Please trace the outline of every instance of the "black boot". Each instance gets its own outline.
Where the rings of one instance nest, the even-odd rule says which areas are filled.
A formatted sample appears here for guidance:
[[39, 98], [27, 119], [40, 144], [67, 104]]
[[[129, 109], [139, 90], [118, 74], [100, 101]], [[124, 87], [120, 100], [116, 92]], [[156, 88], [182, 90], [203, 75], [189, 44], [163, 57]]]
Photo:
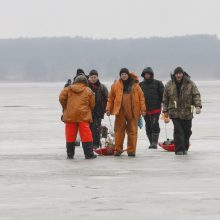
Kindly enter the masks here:
[[150, 149], [152, 145], [152, 133], [148, 133], [147, 131], [147, 136], [150, 144], [149, 147]]
[[67, 155], [67, 159], [73, 159], [75, 152], [75, 142], [66, 142]]
[[135, 152], [129, 152], [128, 155], [130, 157], [135, 157]]
[[153, 149], [157, 149], [158, 141], [159, 137], [159, 133], [152, 133], [152, 144], [149, 148]]
[[94, 155], [93, 148], [93, 142], [82, 142], [83, 149], [84, 151], [85, 159], [93, 159], [97, 157], [98, 156]]

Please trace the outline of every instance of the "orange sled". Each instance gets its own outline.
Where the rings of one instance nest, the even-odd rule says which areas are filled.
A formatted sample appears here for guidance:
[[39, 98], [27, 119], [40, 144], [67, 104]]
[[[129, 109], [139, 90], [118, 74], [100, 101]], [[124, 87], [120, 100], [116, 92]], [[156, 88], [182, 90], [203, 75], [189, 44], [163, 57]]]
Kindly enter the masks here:
[[[107, 156], [109, 156], [114, 155], [115, 149], [115, 147], [114, 146], [111, 146], [107, 147], [103, 147], [95, 149], [93, 149], [94, 152], [100, 155]], [[123, 149], [123, 152], [127, 150], [126, 148], [124, 151]]]

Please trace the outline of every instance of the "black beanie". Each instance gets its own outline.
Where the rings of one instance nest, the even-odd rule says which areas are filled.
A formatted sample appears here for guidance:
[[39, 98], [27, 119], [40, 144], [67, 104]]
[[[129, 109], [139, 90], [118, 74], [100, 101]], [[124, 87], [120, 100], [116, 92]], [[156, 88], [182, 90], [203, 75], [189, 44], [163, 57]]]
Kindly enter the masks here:
[[76, 77], [82, 75], [87, 77], [85, 74], [84, 70], [79, 68], [80, 69], [77, 69], [76, 75], [73, 79], [74, 82], [76, 78]]
[[119, 73], [120, 76], [122, 73], [126, 73], [126, 74], [130, 75], [130, 73], [128, 69], [126, 68], [121, 68], [120, 72]]
[[85, 75], [85, 74], [84, 70], [79, 68], [78, 70], [77, 68], [76, 76], [81, 75]]
[[183, 73], [184, 74], [185, 73], [182, 67], [178, 66], [180, 67], [175, 68], [174, 73], [174, 75], [178, 73]]
[[146, 72], [147, 73], [148, 73], [152, 75], [153, 77], [154, 73], [151, 67], [146, 67], [142, 72], [141, 76], [144, 77]]
[[98, 74], [97, 70], [94, 70], [94, 69], [90, 71], [89, 76], [95, 75], [98, 76]]

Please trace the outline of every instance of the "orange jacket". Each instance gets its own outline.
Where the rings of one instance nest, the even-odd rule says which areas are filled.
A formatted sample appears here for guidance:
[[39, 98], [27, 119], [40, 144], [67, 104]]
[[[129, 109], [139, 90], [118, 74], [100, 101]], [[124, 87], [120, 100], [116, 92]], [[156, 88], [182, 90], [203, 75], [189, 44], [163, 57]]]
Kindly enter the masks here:
[[63, 110], [63, 121], [66, 122], [70, 123], [75, 122], [92, 122], [92, 109], [94, 108], [95, 104], [95, 97], [93, 93], [90, 88], [88, 88], [85, 84], [81, 83], [76, 83], [63, 89], [60, 94], [59, 99], [61, 106], [62, 104]]
[[[142, 90], [139, 85], [138, 81], [138, 77], [133, 73], [129, 73], [132, 78], [134, 82], [132, 86], [131, 93], [132, 110], [135, 117], [137, 119], [139, 118], [141, 113], [146, 113], [145, 99]], [[112, 85], [107, 104], [106, 111], [108, 111], [113, 115], [118, 115], [121, 107], [123, 94], [123, 83], [121, 79], [119, 79]]]

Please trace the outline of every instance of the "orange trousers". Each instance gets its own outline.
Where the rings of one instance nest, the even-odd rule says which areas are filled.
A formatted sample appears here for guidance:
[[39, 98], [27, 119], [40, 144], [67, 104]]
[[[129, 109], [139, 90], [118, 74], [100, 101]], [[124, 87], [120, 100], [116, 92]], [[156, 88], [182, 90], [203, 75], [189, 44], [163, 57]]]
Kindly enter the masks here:
[[66, 141], [67, 142], [75, 142], [76, 140], [78, 131], [79, 131], [80, 137], [82, 142], [91, 142], [93, 141], [92, 134], [90, 128], [90, 124], [86, 122], [79, 122], [77, 123], [66, 123], [65, 129]]
[[135, 153], [136, 151], [137, 137], [138, 125], [138, 121], [134, 118], [127, 117], [126, 113], [122, 108], [119, 113], [119, 115], [116, 115], [115, 122], [115, 128], [114, 126], [115, 134], [115, 148], [117, 152], [122, 152], [123, 148], [123, 145], [125, 136], [125, 132], [126, 132], [128, 136], [127, 145], [127, 152], [130, 153]]

